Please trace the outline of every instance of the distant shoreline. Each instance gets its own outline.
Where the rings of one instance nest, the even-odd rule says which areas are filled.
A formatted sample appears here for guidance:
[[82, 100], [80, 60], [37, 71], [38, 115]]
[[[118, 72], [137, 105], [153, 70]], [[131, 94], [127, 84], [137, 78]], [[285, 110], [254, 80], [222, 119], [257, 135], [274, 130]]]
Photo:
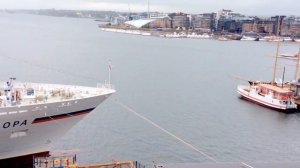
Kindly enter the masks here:
[[282, 37], [278, 38], [275, 36], [268, 36], [254, 37], [246, 36], [238, 34], [225, 34], [203, 33], [197, 33], [194, 31], [172, 30], [174, 29], [164, 30], [142, 29], [136, 29], [120, 27], [111, 27], [103, 25], [98, 25], [101, 31], [126, 34], [138, 35], [147, 36], [151, 36], [163, 38], [180, 38], [201, 39], [212, 39], [220, 41], [229, 41], [233, 40], [240, 41], [258, 41], [273, 42], [277, 42], [278, 40], [282, 42], [300, 42], [300, 39], [294, 39], [287, 37]]

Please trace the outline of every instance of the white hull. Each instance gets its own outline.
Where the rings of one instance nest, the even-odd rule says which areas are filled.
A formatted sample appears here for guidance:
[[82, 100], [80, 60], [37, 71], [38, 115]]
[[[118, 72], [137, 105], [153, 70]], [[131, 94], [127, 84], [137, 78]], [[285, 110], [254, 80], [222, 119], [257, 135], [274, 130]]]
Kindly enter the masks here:
[[51, 143], [61, 137], [73, 126], [101, 103], [113, 93], [116, 92], [112, 89], [104, 89], [100, 92], [99, 88], [83, 87], [78, 87], [84, 91], [85, 93], [87, 89], [90, 92], [96, 91], [92, 94], [82, 97], [77, 97], [70, 99], [60, 101], [35, 103], [31, 105], [4, 107], [0, 107], [0, 159], [2, 159], [20, 156], [36, 153], [48, 151]]
[[128, 30], [122, 29], [106, 28], [102, 28], [99, 30], [110, 32], [120, 33], [129, 34], [139, 35], [146, 36], [151, 36], [151, 33], [138, 30]]
[[279, 110], [284, 110], [282, 111], [289, 110], [296, 110], [297, 106], [294, 103], [290, 104], [283, 105], [279, 100], [275, 99], [268, 95], [264, 96], [261, 95], [256, 93], [250, 86], [238, 86], [237, 91], [241, 96], [247, 99], [260, 104], [267, 107]]
[[187, 38], [203, 39], [208, 39], [211, 37], [207, 34], [198, 34], [192, 33], [194, 34], [189, 34], [188, 33]]
[[245, 36], [244, 35], [241, 39], [241, 41], [255, 41], [257, 38]]

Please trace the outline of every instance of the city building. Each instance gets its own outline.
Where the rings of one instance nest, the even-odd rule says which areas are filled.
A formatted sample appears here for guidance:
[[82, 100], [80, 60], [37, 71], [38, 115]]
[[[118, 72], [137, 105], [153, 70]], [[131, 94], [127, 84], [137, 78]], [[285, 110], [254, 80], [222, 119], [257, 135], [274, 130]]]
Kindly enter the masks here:
[[149, 23], [149, 28], [155, 29], [159, 28], [166, 29], [170, 29], [172, 25], [171, 18], [167, 17], [163, 18], [158, 18], [153, 21]]
[[242, 33], [253, 32], [254, 32], [254, 20], [246, 20], [242, 21]]
[[297, 23], [296, 21], [294, 24], [293, 22], [290, 26], [289, 32], [291, 33], [291, 36], [296, 37], [300, 37], [300, 22]]
[[286, 16], [273, 16], [272, 18], [271, 16], [271, 21], [275, 22], [274, 23], [274, 34], [277, 35], [281, 35], [282, 33], [282, 29], [283, 21]]
[[287, 30], [289, 29], [289, 26], [284, 24], [283, 23], [284, 16], [273, 16], [275, 17], [267, 18], [261, 18], [255, 17], [251, 20], [243, 20], [242, 23], [242, 33], [253, 32], [263, 34], [272, 35], [276, 35], [277, 33], [280, 35], [288, 34]]
[[204, 14], [192, 15], [191, 18], [191, 27], [195, 30], [199, 30], [203, 32], [212, 32], [214, 30], [215, 26], [215, 20], [216, 14], [214, 13], [206, 13]]
[[172, 28], [177, 29], [177, 28], [181, 28], [185, 29], [190, 27], [190, 20], [187, 14], [181, 13], [171, 13], [173, 14], [169, 14], [169, 15], [172, 20]]
[[284, 36], [296, 37], [300, 37], [300, 21], [297, 17], [293, 16], [288, 16], [290, 17], [287, 17], [283, 20], [282, 31], [281, 35]]
[[154, 13], [150, 13], [150, 19], [155, 19], [166, 18], [166, 17], [170, 18], [168, 14], [167, 13], [153, 12]]
[[[268, 35], [276, 35], [276, 34], [287, 37], [300, 37], [300, 17], [292, 16], [276, 16], [261, 18], [263, 17], [251, 17], [236, 13], [231, 10], [222, 9], [216, 13], [207, 13], [192, 15], [184, 13], [169, 13], [171, 14], [157, 12], [129, 13], [106, 12], [84, 11], [71, 11], [68, 16], [73, 17], [73, 16], [80, 17], [99, 17], [101, 20], [110, 21], [112, 25], [117, 25], [134, 28], [141, 28], [160, 29], [158, 30], [166, 29], [189, 30], [193, 30], [202, 33], [209, 33], [213, 32], [217, 34], [238, 33]], [[46, 10], [45, 13], [51, 15], [49, 14], [55, 13], [52, 15], [64, 14], [69, 11], [64, 11]]]
[[243, 15], [238, 13], [234, 13], [233, 11], [229, 10], [221, 9], [223, 10], [218, 11], [216, 18], [217, 19], [216, 26], [216, 30], [220, 32], [224, 32], [241, 33], [242, 31], [242, 21], [246, 19], [247, 18]]
[[146, 19], [147, 17], [148, 16], [143, 13], [141, 14], [135, 13], [131, 13], [129, 16], [129, 21], [134, 20]]
[[275, 29], [276, 21], [268, 20], [259, 20], [255, 22], [254, 23], [253, 28], [253, 32], [262, 33], [268, 34], [271, 35], [275, 35], [276, 33]]
[[118, 16], [111, 19], [111, 24], [114, 25], [118, 25], [122, 24], [128, 20], [128, 17], [122, 16]]
[[160, 13], [156, 12], [154, 13], [150, 13], [150, 19], [154, 19], [155, 20], [149, 23], [149, 28], [156, 29], [154, 28], [170, 29], [172, 25], [172, 21], [168, 14], [164, 13]]

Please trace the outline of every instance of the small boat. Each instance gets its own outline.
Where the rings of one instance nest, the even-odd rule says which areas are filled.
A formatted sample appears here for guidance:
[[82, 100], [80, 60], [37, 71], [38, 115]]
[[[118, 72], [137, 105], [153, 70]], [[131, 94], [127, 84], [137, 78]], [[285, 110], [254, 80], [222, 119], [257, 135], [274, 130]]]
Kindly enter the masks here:
[[187, 38], [203, 39], [209, 39], [210, 37], [211, 36], [205, 33], [206, 34], [201, 34], [191, 33], [193, 34], [189, 34], [188, 33]]
[[151, 33], [147, 32], [141, 32], [141, 35], [146, 36], [151, 36]]
[[166, 34], [165, 37], [170, 38], [179, 38], [180, 37], [179, 34], [178, 34], [175, 32], [171, 34]]
[[281, 54], [277, 57], [286, 59], [297, 60], [298, 58], [298, 54]]
[[248, 86], [244, 85], [239, 85], [237, 88], [237, 92], [244, 98], [248, 100], [266, 107], [280, 111], [287, 112], [292, 112], [297, 110], [297, 106], [294, 101], [293, 98], [293, 93], [289, 88], [281, 87], [280, 86], [269, 83], [257, 82], [253, 82], [249, 81], [250, 86], [249, 84]]
[[200, 34], [198, 38], [204, 39], [208, 39], [212, 37], [208, 34], [206, 33], [205, 33], [201, 35]]
[[275, 42], [283, 42], [283, 38], [280, 38], [276, 36], [266, 36], [261, 39], [262, 41]]
[[222, 41], [227, 41], [231, 40], [223, 36], [221, 36], [217, 38], [217, 40]]
[[238, 34], [230, 34], [228, 35], [224, 35], [227, 39], [232, 40], [241, 40], [242, 36]]
[[243, 36], [242, 35], [241, 41], [259, 41], [257, 40], [258, 38], [257, 37]]
[[283, 37], [283, 41], [286, 42], [292, 42], [294, 40], [290, 37]]
[[166, 34], [165, 36], [168, 38], [187, 38], [187, 36], [184, 32], [180, 33], [173, 32], [175, 33], [171, 34]]

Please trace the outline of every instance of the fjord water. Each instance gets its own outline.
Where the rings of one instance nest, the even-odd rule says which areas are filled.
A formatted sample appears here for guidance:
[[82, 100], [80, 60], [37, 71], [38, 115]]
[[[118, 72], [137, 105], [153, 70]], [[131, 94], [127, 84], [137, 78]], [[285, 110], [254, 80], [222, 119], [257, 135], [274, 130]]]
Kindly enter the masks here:
[[[170, 39], [103, 32], [97, 27], [98, 23], [90, 19], [81, 19], [15, 14], [0, 14], [0, 49], [1, 81], [13, 76], [22, 81], [69, 84], [95, 86], [97, 82], [105, 82], [108, 78], [108, 60], [112, 61], [112, 82], [116, 88], [117, 92], [74, 127], [64, 136], [52, 145], [52, 150], [69, 149], [75, 150], [80, 163], [103, 162], [109, 162], [113, 160], [137, 160], [149, 166], [152, 162], [167, 163], [210, 162], [206, 158], [165, 133], [136, 116], [121, 106], [116, 102], [121, 102], [212, 157], [221, 162], [288, 162], [299, 161], [300, 149], [300, 116], [296, 114], [284, 114], [241, 100], [236, 92], [237, 84], [246, 84], [243, 80], [238, 80], [233, 76], [240, 76], [247, 79], [270, 81], [272, 76], [272, 68], [275, 51], [275, 43], [259, 42], [227, 41], [180, 39]], [[283, 64], [286, 65], [286, 79], [292, 79], [295, 62], [280, 60], [277, 76], [281, 77]], [[295, 53], [299, 49], [296, 43], [282, 43], [281, 53]], [[63, 127], [63, 120], [59, 122]]]

